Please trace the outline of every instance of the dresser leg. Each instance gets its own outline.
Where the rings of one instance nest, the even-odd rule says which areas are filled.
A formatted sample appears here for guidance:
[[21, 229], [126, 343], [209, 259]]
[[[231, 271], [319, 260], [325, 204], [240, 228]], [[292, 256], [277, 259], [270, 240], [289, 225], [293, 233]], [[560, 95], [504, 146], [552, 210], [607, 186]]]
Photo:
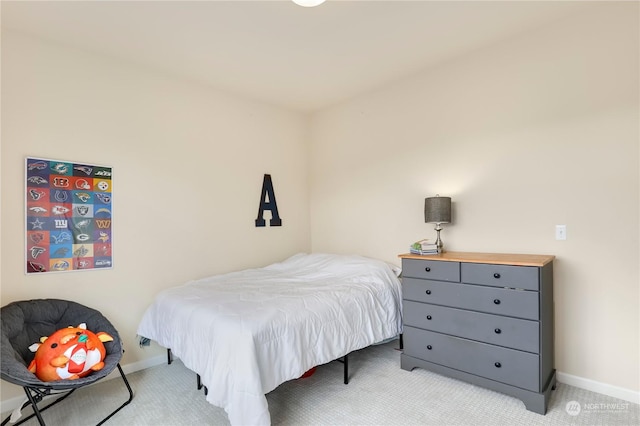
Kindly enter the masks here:
[[518, 397], [523, 401], [527, 410], [543, 415], [546, 414], [549, 403], [551, 397], [551, 393], [556, 387], [556, 374], [554, 370], [547, 387], [542, 393], [535, 394], [522, 395]]

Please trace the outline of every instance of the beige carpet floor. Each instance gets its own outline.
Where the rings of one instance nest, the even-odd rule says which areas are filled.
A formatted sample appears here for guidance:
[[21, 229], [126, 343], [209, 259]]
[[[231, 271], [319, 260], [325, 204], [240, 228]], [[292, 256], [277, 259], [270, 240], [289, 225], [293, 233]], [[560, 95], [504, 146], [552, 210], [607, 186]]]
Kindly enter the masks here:
[[[521, 400], [419, 369], [409, 372], [400, 369], [400, 355], [397, 341], [360, 350], [350, 356], [350, 384], [342, 384], [342, 363], [334, 362], [319, 367], [312, 377], [286, 382], [267, 395], [273, 425], [572, 425], [640, 425], [640, 410], [638, 405], [560, 383], [552, 395], [548, 412], [543, 416], [527, 411]], [[196, 389], [196, 375], [177, 360], [170, 365], [162, 365], [129, 374], [128, 378], [135, 394], [133, 401], [104, 425], [228, 425], [228, 419], [223, 409], [211, 405], [205, 401], [203, 392]], [[49, 426], [76, 425], [81, 426], [95, 424], [126, 399], [127, 393], [121, 380], [116, 378], [78, 391], [57, 406], [45, 412], [43, 416]], [[35, 426], [38, 422], [33, 419], [26, 424]]]

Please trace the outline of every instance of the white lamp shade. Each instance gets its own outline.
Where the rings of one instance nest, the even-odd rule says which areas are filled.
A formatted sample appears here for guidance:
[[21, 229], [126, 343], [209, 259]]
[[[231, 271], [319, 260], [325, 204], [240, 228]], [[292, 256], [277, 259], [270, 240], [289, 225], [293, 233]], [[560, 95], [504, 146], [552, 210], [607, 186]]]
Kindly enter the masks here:
[[296, 4], [305, 7], [314, 7], [319, 5], [323, 3], [325, 0], [291, 0]]

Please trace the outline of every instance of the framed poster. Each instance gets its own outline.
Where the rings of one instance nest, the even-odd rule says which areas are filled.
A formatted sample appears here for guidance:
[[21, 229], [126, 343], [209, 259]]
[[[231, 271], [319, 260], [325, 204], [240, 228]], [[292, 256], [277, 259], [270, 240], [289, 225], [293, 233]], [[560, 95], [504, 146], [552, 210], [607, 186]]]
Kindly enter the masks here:
[[25, 215], [26, 235], [25, 242], [26, 274], [110, 268], [113, 266], [112, 249], [112, 167], [94, 165], [47, 159], [26, 157], [25, 170]]

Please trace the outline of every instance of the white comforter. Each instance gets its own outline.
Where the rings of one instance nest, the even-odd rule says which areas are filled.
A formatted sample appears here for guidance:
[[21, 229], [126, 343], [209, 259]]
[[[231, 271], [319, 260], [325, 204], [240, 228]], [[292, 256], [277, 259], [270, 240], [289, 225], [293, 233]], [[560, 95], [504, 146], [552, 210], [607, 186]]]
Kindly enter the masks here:
[[322, 254], [298, 254], [283, 262], [257, 269], [252, 269], [205, 278], [163, 291], [146, 311], [138, 329], [138, 334], [172, 350], [188, 368], [200, 375], [208, 390], [207, 401], [226, 410], [232, 425], [261, 425], [271, 423], [265, 395], [285, 381], [297, 378], [314, 366], [332, 361], [353, 351], [398, 335], [401, 331], [401, 296], [400, 282], [387, 263], [365, 257]]

